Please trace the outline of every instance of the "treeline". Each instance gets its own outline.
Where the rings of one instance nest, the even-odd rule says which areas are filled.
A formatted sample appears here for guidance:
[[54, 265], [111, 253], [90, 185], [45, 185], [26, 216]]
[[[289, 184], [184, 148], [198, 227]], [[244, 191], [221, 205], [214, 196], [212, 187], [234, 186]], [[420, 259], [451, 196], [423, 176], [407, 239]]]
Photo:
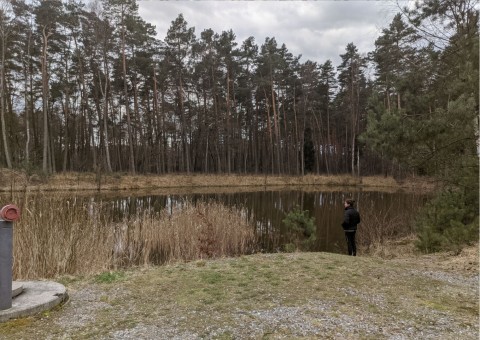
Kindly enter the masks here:
[[[207, 28], [197, 36], [181, 14], [173, 21], [164, 39], [157, 39], [155, 28], [140, 17], [135, 0], [105, 0], [90, 2], [49, 0], [28, 2], [2, 0], [0, 11], [0, 111], [1, 117], [0, 166], [49, 173], [68, 171], [163, 173], [177, 172], [295, 174], [316, 173], [387, 174], [400, 175], [408, 173], [437, 174], [456, 151], [471, 155], [475, 142], [474, 122], [478, 108], [478, 14], [472, 1], [426, 1], [420, 6], [397, 15], [375, 43], [375, 51], [362, 55], [353, 43], [347, 44], [339, 66], [329, 60], [319, 63], [308, 60], [304, 62], [270, 36], [259, 47], [252, 37], [238, 44], [233, 30], [219, 33]], [[469, 105], [461, 116], [449, 112], [464, 101]], [[424, 24], [428, 20], [437, 23], [436, 30]], [[366, 78], [367, 70], [375, 70], [375, 78]], [[450, 139], [463, 137], [460, 143]], [[452, 124], [460, 130], [449, 130]]]

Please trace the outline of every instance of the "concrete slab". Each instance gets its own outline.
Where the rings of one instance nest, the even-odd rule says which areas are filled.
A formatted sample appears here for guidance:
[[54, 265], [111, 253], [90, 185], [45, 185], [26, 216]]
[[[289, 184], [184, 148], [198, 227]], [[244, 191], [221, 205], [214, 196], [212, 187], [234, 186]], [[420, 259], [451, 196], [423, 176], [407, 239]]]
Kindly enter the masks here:
[[12, 284], [12, 298], [14, 298], [23, 292], [23, 285], [22, 283], [17, 281], [13, 281]]
[[23, 287], [22, 293], [15, 297], [12, 301], [12, 307], [6, 310], [0, 310], [0, 323], [10, 319], [34, 315], [43, 311], [51, 309], [68, 298], [66, 288], [61, 284], [50, 281], [15, 281]]

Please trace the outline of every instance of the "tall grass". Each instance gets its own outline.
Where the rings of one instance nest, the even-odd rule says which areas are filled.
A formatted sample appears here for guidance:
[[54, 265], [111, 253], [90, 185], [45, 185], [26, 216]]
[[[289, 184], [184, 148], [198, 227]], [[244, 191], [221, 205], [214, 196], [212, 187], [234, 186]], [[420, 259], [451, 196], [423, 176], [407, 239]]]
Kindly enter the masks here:
[[66, 274], [77, 275], [91, 274], [114, 268], [136, 265], [157, 264], [173, 261], [186, 261], [210, 257], [232, 256], [249, 252], [254, 246], [254, 231], [251, 221], [246, 220], [244, 211], [226, 207], [220, 204], [200, 202], [195, 205], [189, 202], [168, 212], [164, 210], [159, 213], [147, 211], [125, 218], [119, 222], [115, 222], [108, 203], [63, 198], [52, 195], [32, 198], [25, 197], [21, 203], [22, 218], [14, 224], [14, 278], [19, 279], [48, 278]]
[[128, 218], [115, 226], [114, 251], [114, 265], [145, 264], [149, 263], [158, 264], [176, 260], [188, 261], [198, 259], [226, 256], [233, 256], [251, 252], [255, 244], [253, 224], [247, 221], [243, 212], [234, 208], [230, 208], [218, 203], [197, 202], [195, 206], [188, 201], [184, 207], [177, 206], [170, 212], [163, 210], [159, 213], [145, 212], [132, 218]]
[[362, 220], [357, 233], [357, 243], [362, 252], [365, 253], [383, 257], [395, 257], [403, 254], [395, 254], [395, 252], [402, 251], [412, 251], [407, 247], [393, 247], [393, 242], [403, 242], [406, 240], [412, 245], [414, 243], [410, 241], [416, 237], [413, 228], [413, 218], [415, 215], [413, 209], [408, 212], [398, 214], [398, 212], [394, 214], [391, 209], [385, 210], [378, 210], [373, 207], [368, 207], [367, 209], [363, 209], [361, 214]]

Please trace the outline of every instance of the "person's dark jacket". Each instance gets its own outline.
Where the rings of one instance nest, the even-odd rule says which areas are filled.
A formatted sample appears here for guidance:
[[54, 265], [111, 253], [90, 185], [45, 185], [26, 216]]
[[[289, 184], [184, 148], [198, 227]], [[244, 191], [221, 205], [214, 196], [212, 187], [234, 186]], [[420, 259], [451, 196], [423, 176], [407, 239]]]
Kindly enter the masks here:
[[342, 222], [342, 226], [345, 232], [346, 231], [355, 231], [357, 230], [357, 226], [360, 222], [361, 221], [359, 212], [353, 207], [349, 206], [345, 208], [344, 217], [344, 221]]

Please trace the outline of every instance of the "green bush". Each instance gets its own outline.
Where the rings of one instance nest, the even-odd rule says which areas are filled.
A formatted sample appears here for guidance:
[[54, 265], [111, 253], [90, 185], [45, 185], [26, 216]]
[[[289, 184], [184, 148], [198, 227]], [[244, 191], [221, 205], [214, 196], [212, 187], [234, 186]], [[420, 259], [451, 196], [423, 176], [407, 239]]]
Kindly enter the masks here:
[[478, 194], [474, 195], [470, 192], [465, 192], [450, 190], [442, 192], [429, 202], [425, 206], [420, 212], [416, 220], [416, 224], [418, 240], [416, 245], [422, 252], [433, 252], [445, 250], [459, 252], [464, 245], [472, 244], [478, 241], [479, 235], [478, 222], [479, 224], [478, 211]]
[[288, 253], [291, 253], [296, 251], [297, 250], [297, 246], [293, 243], [287, 243], [283, 245], [283, 250]]
[[293, 210], [288, 213], [285, 218], [282, 222], [286, 226], [289, 239], [290, 243], [286, 244], [285, 250], [291, 252], [294, 244], [296, 249], [305, 250], [309, 250], [314, 243], [316, 239], [316, 231], [315, 218], [309, 216], [309, 210], [302, 211], [297, 205]]

